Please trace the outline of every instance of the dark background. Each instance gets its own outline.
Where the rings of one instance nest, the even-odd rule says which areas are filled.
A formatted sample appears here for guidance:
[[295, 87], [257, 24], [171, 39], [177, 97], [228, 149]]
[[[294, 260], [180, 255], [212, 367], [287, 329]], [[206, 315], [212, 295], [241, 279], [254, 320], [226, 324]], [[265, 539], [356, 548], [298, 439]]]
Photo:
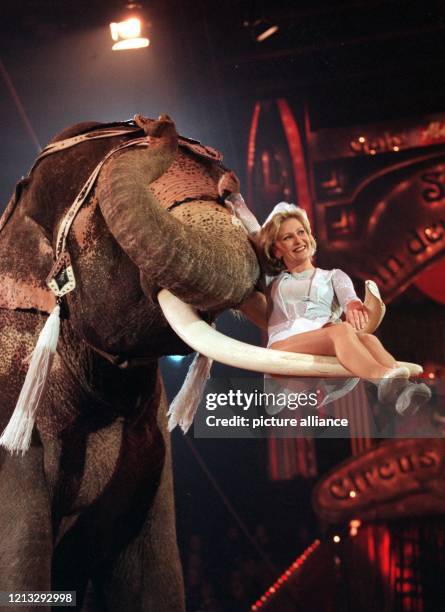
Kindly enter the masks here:
[[[174, 117], [181, 132], [218, 147], [225, 153], [226, 162], [243, 175], [247, 132], [254, 100], [280, 96], [308, 100], [312, 127], [348, 125], [396, 117], [425, 114], [444, 109], [445, 7], [443, 2], [363, 1], [289, 1], [259, 2], [202, 0], [152, 1], [146, 4], [151, 27], [151, 45], [148, 49], [126, 52], [111, 52], [108, 24], [115, 19], [123, 3], [116, 0], [1, 0], [0, 56], [41, 144], [67, 125], [90, 118], [104, 121], [128, 118], [138, 111], [153, 116], [166, 111]], [[35, 154], [29, 135], [4, 83], [0, 87], [0, 99], [2, 124], [1, 199], [6, 199], [18, 175], [26, 172]], [[262, 43], [255, 43], [244, 24], [263, 16], [280, 25], [279, 32]]]

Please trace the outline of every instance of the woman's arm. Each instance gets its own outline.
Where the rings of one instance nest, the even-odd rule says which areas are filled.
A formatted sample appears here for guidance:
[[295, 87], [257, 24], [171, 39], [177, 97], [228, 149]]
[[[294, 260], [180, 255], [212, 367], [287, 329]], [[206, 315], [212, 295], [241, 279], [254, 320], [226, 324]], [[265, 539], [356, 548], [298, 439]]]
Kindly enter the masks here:
[[[237, 218], [240, 219], [251, 238], [256, 245], [261, 226], [254, 215], [246, 205], [241, 193], [237, 192], [233, 192], [224, 200], [232, 209]], [[267, 331], [267, 302], [264, 294], [255, 290], [251, 294], [238, 309], [255, 325], [261, 329]], [[224, 185], [220, 182], [222, 187]]]
[[267, 303], [266, 296], [262, 293], [255, 290], [250, 295], [240, 306], [238, 309], [255, 325], [266, 332], [268, 328], [267, 321]]
[[346, 321], [352, 325], [356, 331], [361, 331], [365, 326], [368, 320], [368, 315], [364, 306], [360, 299], [357, 296], [352, 281], [348, 275], [341, 270], [335, 268], [332, 279], [334, 290], [341, 307], [345, 313]]

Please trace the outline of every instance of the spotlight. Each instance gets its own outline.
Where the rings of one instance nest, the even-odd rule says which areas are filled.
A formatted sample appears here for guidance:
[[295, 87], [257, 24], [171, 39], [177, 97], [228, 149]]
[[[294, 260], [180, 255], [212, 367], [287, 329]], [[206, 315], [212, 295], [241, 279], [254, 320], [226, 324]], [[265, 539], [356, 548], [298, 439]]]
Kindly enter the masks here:
[[181, 355], [171, 355], [167, 357], [173, 362], [176, 363], [180, 363], [185, 357]]
[[124, 13], [120, 21], [110, 23], [110, 28], [111, 36], [114, 42], [112, 51], [134, 49], [147, 47], [150, 43], [149, 38], [145, 36], [145, 31], [148, 26], [144, 19], [141, 5], [136, 2], [127, 2]]
[[244, 22], [244, 25], [249, 28], [253, 39], [257, 42], [262, 42], [269, 38], [279, 30], [279, 26], [275, 24], [268, 20], [262, 18], [251, 22], [248, 21]]

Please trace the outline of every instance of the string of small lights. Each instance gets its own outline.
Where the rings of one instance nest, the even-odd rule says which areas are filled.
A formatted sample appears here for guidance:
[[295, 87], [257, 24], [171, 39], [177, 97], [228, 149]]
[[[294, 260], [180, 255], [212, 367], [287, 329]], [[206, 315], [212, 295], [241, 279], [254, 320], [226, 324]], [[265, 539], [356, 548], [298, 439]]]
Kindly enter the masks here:
[[264, 606], [269, 599], [276, 594], [279, 589], [287, 582], [292, 575], [296, 573], [305, 562], [314, 552], [320, 544], [320, 540], [316, 539], [289, 567], [267, 590], [251, 607], [251, 611], [255, 612]]

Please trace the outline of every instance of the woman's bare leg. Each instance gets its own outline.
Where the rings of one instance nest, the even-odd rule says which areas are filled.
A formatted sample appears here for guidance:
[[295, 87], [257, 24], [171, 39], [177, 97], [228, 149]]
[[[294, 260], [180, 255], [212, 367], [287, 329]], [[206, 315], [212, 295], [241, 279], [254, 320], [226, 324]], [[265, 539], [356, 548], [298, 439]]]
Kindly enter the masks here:
[[371, 334], [361, 333], [357, 335], [357, 336], [361, 343], [363, 344], [378, 363], [387, 368], [397, 367], [397, 363], [393, 356], [385, 349], [379, 339], [375, 336]]
[[298, 334], [272, 344], [270, 348], [293, 352], [307, 353], [317, 355], [335, 355], [340, 363], [353, 374], [359, 377], [370, 379], [376, 379], [383, 378], [393, 366], [395, 360], [391, 360], [391, 365], [383, 365], [377, 361], [365, 345], [358, 338], [357, 334], [349, 323], [340, 323], [309, 332]]

